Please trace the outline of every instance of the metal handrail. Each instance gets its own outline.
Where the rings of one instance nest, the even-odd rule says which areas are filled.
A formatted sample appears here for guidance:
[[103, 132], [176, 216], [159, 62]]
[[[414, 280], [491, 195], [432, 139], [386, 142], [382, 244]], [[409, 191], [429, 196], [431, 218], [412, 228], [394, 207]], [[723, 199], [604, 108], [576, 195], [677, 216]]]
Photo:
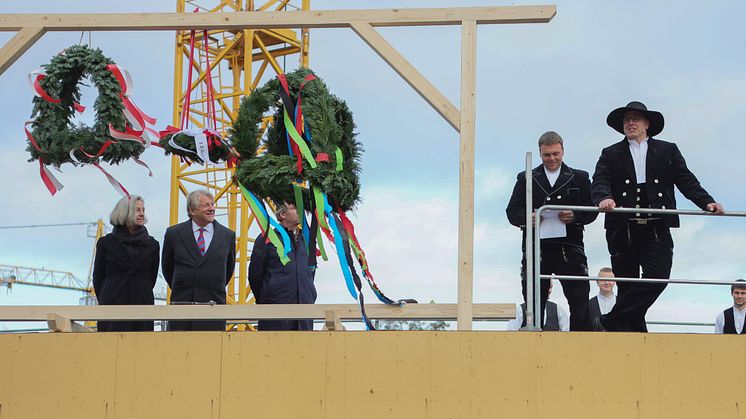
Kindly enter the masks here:
[[603, 281], [626, 282], [640, 282], [655, 283], [678, 284], [714, 285], [743, 285], [745, 282], [714, 280], [682, 279], [639, 278], [615, 277], [611, 278], [607, 277], [589, 276], [576, 276], [564, 275], [547, 274], [538, 276], [542, 279], [552, 279], [578, 281]]
[[[523, 330], [541, 330], [540, 315], [535, 317], [534, 313], [540, 313], [540, 298], [534, 298], [540, 295], [540, 284], [541, 278], [560, 278], [559, 276], [545, 275], [540, 275], [540, 230], [541, 214], [547, 210], [566, 210], [590, 212], [619, 213], [635, 214], [640, 213], [666, 215], [690, 215], [728, 217], [746, 217], [746, 211], [735, 211], [718, 214], [701, 210], [641, 208], [628, 208], [618, 207], [611, 210], [602, 210], [595, 206], [580, 206], [546, 205], [537, 209], [534, 216], [532, 196], [532, 187], [533, 177], [528, 175], [531, 171], [531, 153], [527, 151], [525, 176], [526, 184], [526, 249], [533, 249], [533, 252], [526, 251], [526, 280], [531, 277], [531, 284], [527, 284], [526, 302], [527, 306], [527, 327]], [[718, 281], [680, 280], [641, 278], [613, 278], [621, 282], [634, 280], [641, 282], [651, 282], [682, 283], [704, 285], [732, 285], [734, 282]], [[581, 277], [563, 276], [562, 279], [581, 280], [591, 280], [590, 277]], [[533, 222], [527, 222], [533, 217]]]

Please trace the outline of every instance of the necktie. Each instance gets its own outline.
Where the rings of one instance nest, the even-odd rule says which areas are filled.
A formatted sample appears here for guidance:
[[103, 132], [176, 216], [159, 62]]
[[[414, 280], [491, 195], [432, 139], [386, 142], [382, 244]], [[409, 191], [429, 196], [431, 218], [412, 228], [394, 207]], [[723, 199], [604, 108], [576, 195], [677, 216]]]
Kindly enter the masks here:
[[199, 235], [197, 239], [197, 244], [200, 252], [203, 257], [206, 252], [205, 245], [204, 231], [206, 230], [203, 228], [199, 228]]

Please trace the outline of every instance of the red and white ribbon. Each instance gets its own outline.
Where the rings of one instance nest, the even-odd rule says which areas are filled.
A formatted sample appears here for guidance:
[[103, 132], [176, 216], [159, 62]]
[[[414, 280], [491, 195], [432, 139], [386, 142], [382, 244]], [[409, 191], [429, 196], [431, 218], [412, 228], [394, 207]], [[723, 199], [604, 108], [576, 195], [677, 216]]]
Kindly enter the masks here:
[[124, 197], [129, 195], [128, 191], [124, 187], [121, 183], [117, 181], [114, 177], [102, 168], [99, 163], [95, 162], [91, 164], [102, 172], [115, 190]]
[[[46, 76], [42, 69], [39, 68], [29, 73], [28, 78], [29, 83], [35, 95], [51, 103], [59, 104], [62, 100], [53, 98], [47, 94], [42, 87], [40, 83]], [[73, 105], [76, 111], [83, 114], [85, 107], [74, 101]]]
[[[186, 129], [175, 132], [169, 140], [169, 144], [172, 148], [189, 153], [197, 155], [205, 164], [209, 163], [214, 165], [218, 164], [210, 160], [209, 151], [212, 147], [208, 139], [208, 135], [211, 135], [223, 144], [222, 140], [219, 134], [214, 129], [193, 128], [189, 129]], [[190, 150], [180, 146], [174, 140], [177, 135], [182, 133], [186, 135], [194, 138], [195, 144], [195, 151]]]
[[109, 132], [112, 137], [121, 140], [138, 142], [147, 148], [154, 142], [150, 135], [154, 135], [154, 138], [158, 139], [158, 132], [148, 126], [156, 124], [156, 119], [151, 117], [143, 112], [131, 99], [132, 90], [133, 88], [131, 76], [127, 70], [114, 64], [108, 64], [107, 68], [113, 75], [120, 85], [120, 97], [124, 108], [123, 112], [129, 124], [124, 131], [119, 131], [109, 124]]

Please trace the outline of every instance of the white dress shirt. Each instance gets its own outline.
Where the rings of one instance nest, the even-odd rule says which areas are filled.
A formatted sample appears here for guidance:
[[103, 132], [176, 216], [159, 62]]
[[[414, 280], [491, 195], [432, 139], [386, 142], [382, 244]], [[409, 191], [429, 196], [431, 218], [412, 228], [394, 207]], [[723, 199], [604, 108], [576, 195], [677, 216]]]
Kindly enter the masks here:
[[[511, 331], [515, 331], [520, 330], [523, 322], [523, 311], [520, 304], [516, 304], [516, 318], [509, 320], [508, 325], [506, 330]], [[569, 315], [562, 306], [557, 305], [558, 320], [560, 331], [569, 331]], [[546, 315], [545, 317], [545, 324], [546, 322]]]
[[205, 227], [201, 227], [192, 220], [192, 225], [195, 242], [197, 242], [200, 233], [199, 230], [200, 228], [204, 228], [203, 236], [205, 241], [205, 254], [209, 248], [213, 235], [214, 231], [214, 227], [213, 223], [208, 223]]
[[[744, 321], [746, 317], [746, 308], [740, 310], [733, 306], [735, 328], [737, 333], [743, 333]], [[715, 327], [715, 333], [720, 334], [724, 333], [724, 325], [725, 321], [723, 312], [720, 312], [716, 318]]]
[[646, 158], [648, 147], [648, 138], [639, 143], [634, 140], [628, 140], [630, 152], [634, 163], [637, 184], [646, 183]]
[[601, 314], [603, 315], [609, 313], [615, 304], [616, 302], [616, 295], [612, 293], [611, 295], [607, 297], [600, 293], [597, 296], [597, 298]]
[[550, 186], [552, 186], [553, 187], [556, 181], [557, 180], [561, 170], [561, 167], [555, 171], [550, 171], [545, 167], [544, 166], [544, 170], [549, 182]]

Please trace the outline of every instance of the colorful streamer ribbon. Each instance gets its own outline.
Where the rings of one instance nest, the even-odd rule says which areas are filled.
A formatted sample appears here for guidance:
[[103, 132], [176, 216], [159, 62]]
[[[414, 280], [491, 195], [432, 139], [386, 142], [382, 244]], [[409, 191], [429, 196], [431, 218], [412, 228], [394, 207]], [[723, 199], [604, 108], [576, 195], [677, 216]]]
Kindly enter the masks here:
[[[288, 255], [292, 247], [289, 236], [283, 227], [269, 215], [260, 200], [250, 191], [239, 182], [239, 187], [251, 210], [255, 217], [264, 237], [274, 245], [278, 252], [282, 264], [285, 265], [290, 261]], [[282, 235], [282, 242], [278, 236], [275, 228]], [[269, 227], [274, 226], [275, 230]]]

